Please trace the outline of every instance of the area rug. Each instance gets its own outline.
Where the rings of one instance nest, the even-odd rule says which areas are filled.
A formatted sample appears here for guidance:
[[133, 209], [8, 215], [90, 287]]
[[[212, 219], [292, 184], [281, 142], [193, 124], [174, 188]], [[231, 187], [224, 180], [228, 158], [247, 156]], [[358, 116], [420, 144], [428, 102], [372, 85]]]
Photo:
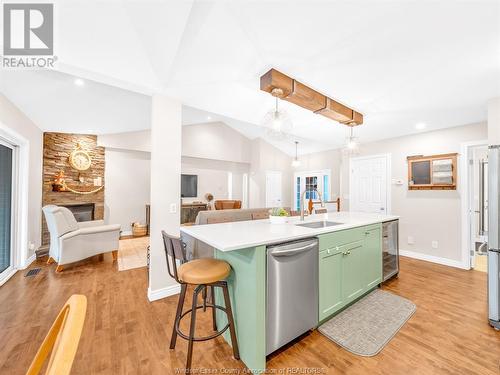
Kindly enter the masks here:
[[118, 256], [118, 271], [124, 271], [136, 268], [145, 267], [147, 266], [147, 247], [149, 244], [149, 237], [142, 237], [138, 238], [120, 240]]
[[379, 353], [413, 314], [416, 310], [416, 305], [412, 302], [406, 299], [383, 290], [377, 289], [372, 292], [325, 323], [318, 328], [319, 332], [348, 351], [361, 356], [373, 356]]

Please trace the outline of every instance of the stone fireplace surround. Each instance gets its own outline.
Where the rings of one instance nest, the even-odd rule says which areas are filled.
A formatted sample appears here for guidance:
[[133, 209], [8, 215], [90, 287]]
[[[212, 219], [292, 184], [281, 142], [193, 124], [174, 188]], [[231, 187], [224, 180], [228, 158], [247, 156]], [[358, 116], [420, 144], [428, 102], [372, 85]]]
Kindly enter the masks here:
[[[105, 179], [104, 175], [105, 161], [104, 147], [97, 147], [97, 135], [74, 134], [47, 132], [44, 135], [43, 162], [43, 181], [42, 202], [43, 206], [50, 204], [65, 206], [71, 209], [80, 210], [86, 207], [88, 211], [92, 206], [92, 219], [97, 220], [104, 219], [104, 189], [92, 194], [78, 194], [71, 192], [52, 192], [52, 183], [56, 174], [60, 171], [64, 171], [67, 184], [78, 191], [87, 191], [95, 189], [94, 178], [101, 177], [103, 186], [105, 186]], [[72, 168], [69, 163], [69, 155], [76, 147], [79, 142], [82, 148], [89, 153], [92, 159], [92, 165], [88, 171], [80, 172]], [[50, 238], [44, 217], [42, 223], [42, 246], [36, 255], [41, 256], [47, 252]], [[85, 219], [90, 216], [87, 211]], [[80, 211], [75, 216], [80, 216]]]

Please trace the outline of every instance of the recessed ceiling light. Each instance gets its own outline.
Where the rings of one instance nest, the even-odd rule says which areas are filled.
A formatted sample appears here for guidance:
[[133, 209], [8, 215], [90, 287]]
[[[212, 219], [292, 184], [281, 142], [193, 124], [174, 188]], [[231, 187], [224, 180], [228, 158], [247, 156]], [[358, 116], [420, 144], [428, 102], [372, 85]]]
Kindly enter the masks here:
[[80, 87], [85, 85], [85, 81], [84, 80], [80, 78], [76, 78], [74, 81], [74, 83], [76, 86], [80, 86]]
[[207, 120], [212, 120], [212, 117], [211, 116], [207, 116]]
[[428, 126], [424, 123], [420, 122], [421, 123], [417, 123], [415, 126], [416, 129], [418, 130], [422, 130], [426, 128]]

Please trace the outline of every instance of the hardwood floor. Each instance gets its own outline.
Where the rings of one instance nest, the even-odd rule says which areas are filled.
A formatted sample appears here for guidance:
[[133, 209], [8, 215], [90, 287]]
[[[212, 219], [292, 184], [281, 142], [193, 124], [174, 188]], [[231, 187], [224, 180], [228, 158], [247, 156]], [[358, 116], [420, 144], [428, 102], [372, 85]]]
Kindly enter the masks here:
[[[104, 258], [94, 257], [56, 275], [54, 266], [39, 262], [30, 267], [41, 267], [42, 271], [35, 277], [23, 277], [27, 271], [19, 272], [0, 289], [0, 374], [24, 374], [61, 306], [72, 293], [86, 294], [88, 300], [87, 316], [72, 374], [173, 374], [184, 365], [187, 346], [185, 340], [179, 339], [176, 350], [170, 351], [168, 347], [177, 296], [150, 303], [147, 299], [147, 268], [118, 272], [116, 263], [112, 263], [111, 254], [106, 254]], [[383, 288], [414, 301], [418, 310], [380, 354], [374, 357], [360, 357], [347, 352], [315, 331], [308, 334], [268, 358], [268, 369], [296, 368], [303, 371], [307, 368], [312, 370], [297, 373], [366, 374], [500, 374], [500, 332], [494, 331], [487, 323], [486, 288], [486, 273], [474, 271], [465, 271], [402, 257], [400, 277], [388, 283]], [[211, 373], [244, 373], [244, 364], [231, 358], [231, 348], [219, 338], [208, 342], [194, 343], [193, 368], [220, 369]], [[200, 314], [199, 333], [210, 329], [210, 312]], [[220, 372], [222, 368], [240, 369], [240, 372]]]

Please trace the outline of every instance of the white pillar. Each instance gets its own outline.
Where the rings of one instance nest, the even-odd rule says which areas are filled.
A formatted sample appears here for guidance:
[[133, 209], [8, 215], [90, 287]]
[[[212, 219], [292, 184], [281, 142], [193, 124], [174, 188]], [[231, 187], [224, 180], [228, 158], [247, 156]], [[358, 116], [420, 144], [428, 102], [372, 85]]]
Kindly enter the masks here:
[[180, 235], [180, 190], [182, 125], [181, 120], [181, 102], [161, 95], [153, 95], [152, 101], [151, 152], [151, 195], [150, 260], [148, 298], [154, 300], [178, 293], [180, 289], [178, 284], [168, 275], [165, 254], [161, 234], [164, 229], [168, 234]]
[[500, 97], [492, 99], [488, 102], [488, 140], [490, 145], [500, 145]]

